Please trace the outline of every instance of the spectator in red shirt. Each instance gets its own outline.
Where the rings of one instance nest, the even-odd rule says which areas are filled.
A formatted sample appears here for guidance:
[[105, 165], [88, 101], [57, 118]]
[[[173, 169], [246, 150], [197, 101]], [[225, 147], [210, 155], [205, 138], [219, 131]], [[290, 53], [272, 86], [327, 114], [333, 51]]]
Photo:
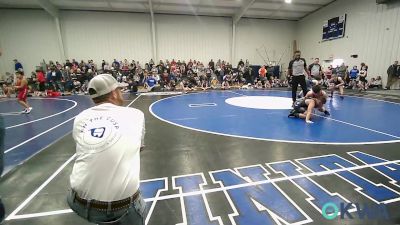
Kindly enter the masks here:
[[38, 90], [39, 90], [37, 94], [39, 95], [37, 96], [41, 96], [44, 95], [45, 91], [45, 85], [46, 79], [44, 74], [42, 70], [39, 69], [37, 70], [36, 71], [37, 80], [39, 88]]
[[266, 75], [267, 71], [265, 67], [266, 66], [262, 66], [259, 70], [258, 72], [259, 74], [260, 81], [261, 81], [263, 86], [266, 85]]

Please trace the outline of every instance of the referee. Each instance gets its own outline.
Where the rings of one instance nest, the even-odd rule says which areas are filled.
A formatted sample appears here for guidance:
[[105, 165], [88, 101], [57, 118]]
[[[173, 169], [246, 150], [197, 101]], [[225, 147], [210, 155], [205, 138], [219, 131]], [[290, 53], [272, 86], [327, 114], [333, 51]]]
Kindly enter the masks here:
[[145, 120], [142, 112], [133, 108], [122, 107], [123, 101], [120, 84], [111, 75], [103, 74], [96, 76], [89, 82], [88, 87], [89, 94], [96, 105], [80, 113], [74, 120], [73, 137], [76, 143], [76, 158], [70, 178], [71, 189], [67, 198], [67, 202], [73, 211], [90, 222], [100, 224], [126, 224], [143, 225], [146, 215], [145, 204], [139, 189], [140, 179], [140, 150], [143, 145]]
[[305, 76], [308, 72], [307, 71], [307, 66], [306, 62], [304, 58], [300, 58], [301, 56], [301, 52], [297, 50], [298, 51], [295, 51], [294, 59], [289, 63], [288, 72], [289, 76], [292, 76], [292, 95], [293, 105], [296, 101], [296, 97], [298, 85], [300, 84], [304, 94], [307, 93], [307, 88]]

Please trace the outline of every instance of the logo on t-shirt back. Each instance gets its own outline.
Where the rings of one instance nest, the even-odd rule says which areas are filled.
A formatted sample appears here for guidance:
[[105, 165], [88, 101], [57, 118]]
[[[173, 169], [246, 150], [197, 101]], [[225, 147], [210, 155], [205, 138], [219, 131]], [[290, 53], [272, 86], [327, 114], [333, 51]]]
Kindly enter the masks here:
[[104, 135], [106, 128], [104, 127], [98, 127], [100, 128], [96, 128], [90, 129], [91, 133], [91, 137], [92, 136], [96, 138], [102, 138]]
[[103, 151], [107, 149], [117, 143], [120, 139], [122, 135], [120, 129], [120, 125], [116, 119], [112, 116], [93, 115], [86, 118], [80, 121], [78, 125], [79, 131], [76, 137], [78, 141], [82, 147], [88, 153], [98, 153]]

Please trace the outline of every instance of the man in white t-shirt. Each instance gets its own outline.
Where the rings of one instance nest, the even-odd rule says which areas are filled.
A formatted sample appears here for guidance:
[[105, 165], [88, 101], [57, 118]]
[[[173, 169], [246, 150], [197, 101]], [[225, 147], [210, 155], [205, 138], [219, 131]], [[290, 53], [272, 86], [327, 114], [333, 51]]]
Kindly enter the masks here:
[[75, 119], [73, 129], [73, 137], [76, 143], [76, 158], [70, 178], [71, 190], [68, 197], [68, 203], [72, 210], [82, 217], [93, 223], [122, 224], [143, 224], [146, 215], [145, 204], [139, 189], [140, 177], [140, 150], [143, 145], [145, 126], [144, 114], [139, 110], [132, 108], [122, 107], [123, 101], [121, 90], [121, 84], [117, 82], [115, 78], [107, 74], [101, 74], [93, 78], [88, 85], [88, 92], [96, 105], [80, 113]]

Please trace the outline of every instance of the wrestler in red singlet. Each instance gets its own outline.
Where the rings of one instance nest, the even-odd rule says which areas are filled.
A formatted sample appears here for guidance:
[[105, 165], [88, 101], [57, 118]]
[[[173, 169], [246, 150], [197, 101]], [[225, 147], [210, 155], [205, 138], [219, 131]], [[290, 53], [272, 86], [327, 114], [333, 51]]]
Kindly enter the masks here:
[[18, 91], [18, 95], [17, 98], [19, 103], [25, 108], [23, 112], [22, 110], [22, 113], [30, 113], [32, 109], [28, 103], [27, 101], [28, 89], [28, 83], [24, 76], [23, 72], [19, 71], [16, 71], [17, 79], [16, 86], [13, 87]]

